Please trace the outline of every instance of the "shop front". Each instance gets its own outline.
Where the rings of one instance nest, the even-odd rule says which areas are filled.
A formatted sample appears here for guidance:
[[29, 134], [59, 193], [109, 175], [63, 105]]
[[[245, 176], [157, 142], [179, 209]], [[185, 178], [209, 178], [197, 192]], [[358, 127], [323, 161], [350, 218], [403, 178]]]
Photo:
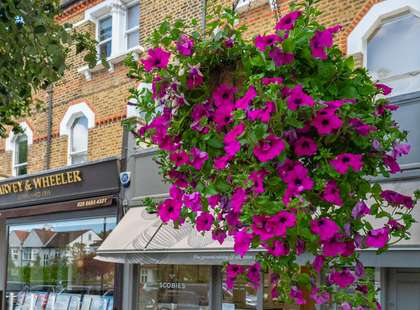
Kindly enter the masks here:
[[101, 262], [94, 259], [97, 249], [116, 226], [119, 189], [119, 162], [116, 158], [68, 167], [64, 169], [47, 171], [37, 174], [0, 181], [0, 274], [2, 274], [0, 288], [3, 292], [2, 305], [4, 310], [44, 310], [48, 309], [61, 310], [77, 309], [92, 310], [109, 310], [119, 308], [114, 306], [117, 298], [114, 293], [116, 278], [116, 264]]

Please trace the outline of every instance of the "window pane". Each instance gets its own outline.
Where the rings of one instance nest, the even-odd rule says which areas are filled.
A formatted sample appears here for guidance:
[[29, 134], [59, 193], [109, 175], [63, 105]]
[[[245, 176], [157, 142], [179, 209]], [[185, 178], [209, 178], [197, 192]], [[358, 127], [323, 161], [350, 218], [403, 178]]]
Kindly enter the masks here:
[[111, 56], [112, 46], [112, 42], [110, 41], [105, 42], [107, 43], [103, 43], [99, 45], [99, 56], [102, 57], [106, 58]]
[[22, 134], [18, 136], [15, 143], [16, 147], [15, 160], [16, 164], [26, 163], [27, 162], [28, 148], [27, 136], [24, 134]]
[[86, 117], [82, 116], [82, 117], [77, 118], [74, 122], [72, 126], [71, 135], [71, 152], [77, 152], [86, 151], [88, 148], [88, 121]]
[[208, 310], [209, 304], [210, 278], [209, 280], [210, 271], [210, 267], [196, 265], [192, 266], [182, 265], [152, 265], [141, 267], [138, 280], [139, 286], [139, 291], [136, 310], [159, 309], [193, 309]]
[[139, 45], [139, 33], [137, 30], [131, 33], [127, 34], [127, 49], [129, 49], [135, 47]]
[[250, 287], [243, 281], [239, 280], [235, 281], [234, 288], [231, 290], [227, 289], [226, 284], [226, 275], [227, 274], [223, 273], [223, 301], [224, 307], [228, 309], [243, 310], [253, 310], [257, 309], [257, 294], [256, 290]]
[[72, 154], [71, 157], [71, 162], [72, 164], [76, 164], [83, 163], [87, 161], [87, 153], [81, 153], [79, 154]]
[[138, 4], [128, 8], [127, 13], [127, 29], [130, 29], [135, 27], [139, 25], [139, 4]]
[[27, 165], [23, 165], [16, 168], [16, 176], [25, 175], [27, 174]]
[[[6, 298], [6, 309], [10, 310], [37, 309], [54, 310], [71, 309], [110, 309], [108, 305], [112, 304], [114, 281], [114, 264], [101, 262], [94, 259], [95, 252], [116, 225], [116, 220], [112, 217], [107, 218], [83, 219], [46, 223], [41, 223], [9, 226], [8, 255]], [[92, 308], [93, 304], [98, 307]]]
[[99, 41], [103, 41], [112, 37], [112, 16], [108, 17], [99, 21]]
[[367, 67], [375, 76], [375, 78], [382, 79], [396, 75], [402, 74], [420, 69], [420, 42], [419, 38], [420, 28], [420, 19], [412, 14], [405, 14], [388, 21], [372, 36], [368, 43], [367, 52]]

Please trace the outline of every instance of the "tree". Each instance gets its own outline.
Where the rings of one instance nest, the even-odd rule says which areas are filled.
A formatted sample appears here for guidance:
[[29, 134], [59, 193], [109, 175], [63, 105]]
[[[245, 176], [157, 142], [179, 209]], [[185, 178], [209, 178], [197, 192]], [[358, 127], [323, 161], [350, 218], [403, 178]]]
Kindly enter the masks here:
[[60, 79], [66, 68], [65, 60], [70, 51], [70, 47], [75, 45], [77, 53], [87, 52], [84, 57], [91, 67], [96, 64], [96, 46], [95, 41], [91, 40], [87, 33], [77, 32], [71, 29], [71, 25], [66, 24], [61, 25], [54, 19], [60, 12], [60, 2], [56, 0], [2, 0], [0, 4], [0, 136], [4, 136], [6, 132], [6, 126], [12, 126], [16, 132], [20, 129], [15, 119], [30, 114], [33, 103], [39, 108], [41, 102], [33, 100], [33, 93], [45, 88]]

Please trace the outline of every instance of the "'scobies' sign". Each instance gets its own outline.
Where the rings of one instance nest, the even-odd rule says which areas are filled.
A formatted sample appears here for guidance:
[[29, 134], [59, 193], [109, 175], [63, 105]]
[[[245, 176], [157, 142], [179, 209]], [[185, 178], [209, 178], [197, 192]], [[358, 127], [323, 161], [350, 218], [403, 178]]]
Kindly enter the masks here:
[[46, 176], [36, 177], [26, 180], [13, 182], [0, 185], [0, 197], [6, 195], [16, 193], [29, 192], [35, 190], [45, 189], [53, 187], [82, 182], [83, 178], [80, 170], [70, 171]]
[[165, 289], [184, 289], [186, 288], [186, 284], [185, 283], [177, 282], [161, 282], [160, 284], [160, 288]]
[[[85, 165], [61, 170], [57, 170], [31, 176], [23, 177], [19, 177], [13, 180], [4, 180], [0, 181], [0, 209], [14, 208], [56, 202], [85, 199], [90, 197], [110, 195], [119, 192], [119, 171], [118, 162], [115, 158], [98, 162], [88, 163]], [[104, 201], [97, 201], [97, 199], [88, 199], [80, 202], [79, 208], [103, 205]]]

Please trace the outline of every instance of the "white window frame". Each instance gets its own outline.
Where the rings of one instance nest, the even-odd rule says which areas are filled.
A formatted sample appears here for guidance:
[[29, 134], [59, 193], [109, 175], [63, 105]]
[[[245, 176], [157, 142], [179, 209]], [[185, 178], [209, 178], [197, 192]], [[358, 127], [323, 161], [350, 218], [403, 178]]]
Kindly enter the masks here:
[[[105, 43], [111, 42], [111, 54], [106, 58], [109, 59], [113, 54], [113, 25], [113, 18], [112, 14], [107, 14], [103, 16], [102, 16], [97, 20], [95, 30], [96, 28], [96, 35], [95, 33], [97, 44], [97, 49], [98, 59], [101, 57], [100, 52], [100, 46]], [[111, 37], [107, 39], [101, 41], [99, 40], [100, 32], [99, 26], [101, 21], [110, 17], [111, 17]]]
[[[18, 169], [25, 166], [28, 167], [28, 154], [25, 162], [21, 163], [17, 163], [17, 159], [18, 155], [19, 145], [17, 142], [18, 139], [23, 135], [25, 135], [26, 137], [26, 141], [27, 147], [28, 149], [28, 140], [27, 136], [24, 132], [23, 134], [20, 134], [16, 135], [15, 140], [15, 145], [13, 153], [13, 174], [14, 176], [18, 176]], [[28, 152], [28, 150], [27, 149], [27, 154]]]
[[[74, 164], [73, 156], [81, 155], [85, 154], [87, 159], [88, 157], [88, 146], [83, 150], [74, 152], [73, 150], [72, 152], [72, 147], [74, 142], [73, 139], [73, 133], [75, 122], [81, 118], [82, 117], [86, 117], [83, 115], [79, 115], [78, 117], [74, 119], [72, 124], [71, 125], [69, 139], [69, 147], [68, 151], [69, 157], [69, 165]], [[87, 134], [89, 131], [89, 127], [87, 127]]]
[[137, 5], [138, 6], [140, 11], [140, 2], [138, 1], [134, 1], [128, 4], [127, 4], [126, 8], [124, 33], [125, 49], [127, 51], [131, 51], [135, 49], [138, 49], [139, 45], [139, 43], [133, 47], [129, 48], [128, 45], [128, 35], [136, 31], [139, 32], [140, 28], [139, 26], [140, 22], [140, 20], [137, 21], [137, 26], [127, 29], [128, 27], [128, 13], [127, 13], [129, 9]]
[[82, 116], [86, 116], [88, 123], [88, 130], [95, 127], [95, 114], [85, 101], [79, 103], [70, 105], [63, 118], [60, 123], [60, 136], [68, 136], [67, 159], [68, 165], [72, 165], [71, 148], [71, 133], [73, 124], [75, 120]]
[[273, 11], [275, 8], [274, 4], [272, 1], [274, 0], [239, 0], [238, 4], [236, 8], [236, 11], [240, 13], [245, 12], [248, 8], [251, 9], [264, 5], [268, 3]]
[[[21, 166], [23, 166], [23, 164], [16, 165], [16, 141], [20, 134], [15, 134], [12, 130], [9, 134], [8, 138], [6, 139], [5, 148], [6, 151], [11, 151], [12, 153], [12, 164], [11, 168], [12, 176], [17, 176], [16, 171], [16, 167]], [[21, 128], [23, 132], [27, 137], [28, 151], [28, 158], [29, 156], [29, 146], [33, 144], [33, 132], [31, 128], [28, 124], [27, 122], [21, 122], [19, 125]], [[28, 165], [28, 162], [26, 162], [26, 165]]]

